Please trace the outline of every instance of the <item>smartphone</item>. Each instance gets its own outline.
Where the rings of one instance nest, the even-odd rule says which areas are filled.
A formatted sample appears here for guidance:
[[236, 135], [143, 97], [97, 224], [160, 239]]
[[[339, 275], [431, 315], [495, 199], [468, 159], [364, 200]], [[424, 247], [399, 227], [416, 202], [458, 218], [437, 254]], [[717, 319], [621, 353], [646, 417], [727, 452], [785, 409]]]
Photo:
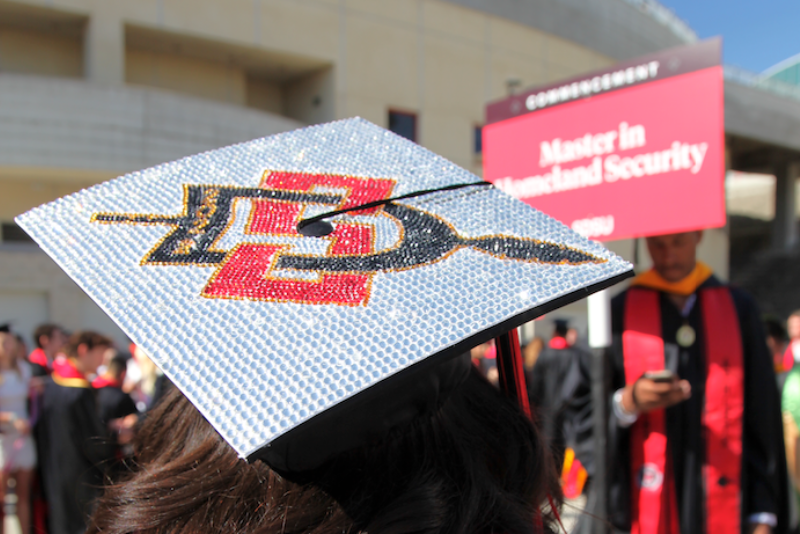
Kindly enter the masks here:
[[656, 371], [649, 371], [644, 373], [643, 378], [649, 379], [659, 383], [664, 382], [671, 382], [675, 376], [673, 372], [667, 369]]

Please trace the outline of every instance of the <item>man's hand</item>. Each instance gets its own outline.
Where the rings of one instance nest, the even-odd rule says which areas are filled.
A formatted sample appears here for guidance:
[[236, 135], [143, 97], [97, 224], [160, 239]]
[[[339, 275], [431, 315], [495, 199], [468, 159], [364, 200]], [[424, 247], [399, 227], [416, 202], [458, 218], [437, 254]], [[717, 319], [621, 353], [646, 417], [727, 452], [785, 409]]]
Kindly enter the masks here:
[[672, 406], [691, 397], [691, 388], [689, 382], [685, 380], [680, 380], [676, 377], [670, 382], [658, 382], [642, 377], [632, 384], [625, 387], [622, 398], [623, 407], [628, 413], [644, 412]]
[[766, 524], [754, 523], [749, 523], [747, 530], [748, 534], [772, 534], [772, 527]]
[[36, 396], [43, 394], [45, 386], [45, 377], [38, 376], [36, 377], [32, 377], [30, 381], [30, 386], [31, 394], [38, 395]]
[[24, 436], [30, 434], [31, 428], [28, 419], [15, 419], [13, 424], [18, 433]]
[[132, 414], [122, 418], [114, 419], [109, 422], [109, 426], [112, 431], [116, 433], [117, 437], [117, 442], [121, 445], [125, 445], [131, 442], [135, 434], [135, 426], [138, 421], [138, 414]]

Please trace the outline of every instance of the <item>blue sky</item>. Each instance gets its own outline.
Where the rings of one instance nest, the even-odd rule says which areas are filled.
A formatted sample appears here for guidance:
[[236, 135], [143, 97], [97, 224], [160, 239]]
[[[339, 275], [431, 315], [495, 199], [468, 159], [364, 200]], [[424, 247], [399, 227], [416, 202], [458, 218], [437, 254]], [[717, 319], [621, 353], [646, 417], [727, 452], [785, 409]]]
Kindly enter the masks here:
[[724, 62], [756, 72], [760, 72], [787, 58], [800, 53], [800, 0], [659, 0], [663, 5], [669, 8], [692, 27], [701, 39], [718, 35], [723, 35], [723, 52]]

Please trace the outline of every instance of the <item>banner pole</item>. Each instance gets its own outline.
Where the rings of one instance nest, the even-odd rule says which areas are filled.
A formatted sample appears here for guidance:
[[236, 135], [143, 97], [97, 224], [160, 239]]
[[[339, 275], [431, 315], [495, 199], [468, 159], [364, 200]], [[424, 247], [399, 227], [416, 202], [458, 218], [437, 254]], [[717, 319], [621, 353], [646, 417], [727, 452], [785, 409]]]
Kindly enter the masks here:
[[588, 511], [595, 516], [591, 530], [593, 534], [608, 534], [610, 525], [607, 520], [609, 482], [608, 469], [610, 457], [608, 447], [608, 416], [610, 383], [609, 360], [608, 354], [611, 343], [611, 323], [610, 296], [606, 289], [592, 295], [588, 298], [589, 332], [589, 342], [592, 349], [592, 387], [595, 470], [590, 489], [593, 505]]

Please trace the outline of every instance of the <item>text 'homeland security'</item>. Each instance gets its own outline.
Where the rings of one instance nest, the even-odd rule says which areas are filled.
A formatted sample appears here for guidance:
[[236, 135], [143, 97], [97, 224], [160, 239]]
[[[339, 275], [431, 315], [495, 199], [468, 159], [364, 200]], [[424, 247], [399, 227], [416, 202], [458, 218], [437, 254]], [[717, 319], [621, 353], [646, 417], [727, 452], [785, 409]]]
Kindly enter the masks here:
[[[554, 139], [540, 142], [539, 167], [552, 167], [549, 173], [518, 179], [507, 177], [497, 180], [495, 185], [516, 198], [524, 199], [608, 183], [684, 170], [696, 174], [701, 170], [708, 148], [708, 143], [687, 143], [676, 141], [661, 150], [624, 157], [614, 152], [644, 147], [646, 143], [646, 133], [643, 125], [632, 125], [622, 122], [616, 130], [593, 134], [588, 133], [581, 137], [571, 140]], [[592, 158], [587, 165], [564, 168], [560, 164], [587, 159]]]

